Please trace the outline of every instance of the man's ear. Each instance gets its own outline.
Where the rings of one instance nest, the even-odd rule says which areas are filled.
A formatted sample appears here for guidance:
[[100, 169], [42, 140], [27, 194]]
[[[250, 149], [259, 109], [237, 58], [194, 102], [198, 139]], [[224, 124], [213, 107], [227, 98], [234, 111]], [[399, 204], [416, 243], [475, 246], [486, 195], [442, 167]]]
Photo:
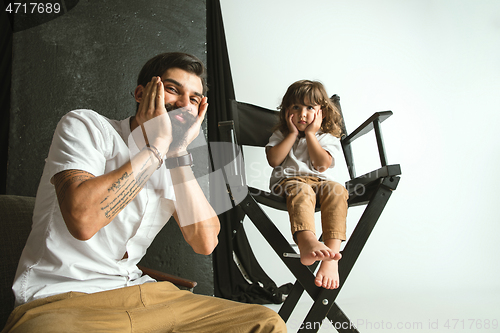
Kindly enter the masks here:
[[140, 85], [138, 85], [135, 89], [134, 94], [135, 100], [137, 103], [141, 103], [142, 101], [143, 94], [144, 90], [144, 86]]

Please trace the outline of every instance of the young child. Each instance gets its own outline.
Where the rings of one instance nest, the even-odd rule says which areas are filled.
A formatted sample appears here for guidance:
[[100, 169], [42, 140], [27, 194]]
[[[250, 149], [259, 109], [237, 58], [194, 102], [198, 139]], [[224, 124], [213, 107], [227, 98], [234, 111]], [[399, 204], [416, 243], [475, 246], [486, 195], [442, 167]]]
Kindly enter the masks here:
[[[319, 287], [334, 289], [339, 287], [338, 261], [341, 257], [340, 250], [341, 242], [346, 239], [346, 222], [348, 193], [344, 186], [334, 181], [329, 173], [341, 151], [340, 137], [342, 133], [340, 113], [330, 100], [322, 84], [316, 81], [302, 80], [294, 83], [288, 88], [279, 107], [280, 113], [280, 120], [266, 147], [267, 160], [274, 169], [270, 181], [271, 191], [285, 196], [290, 219], [293, 237], [299, 248], [301, 264], [310, 265], [319, 260], [322, 261], [314, 283]], [[321, 205], [321, 218], [324, 244], [316, 237], [314, 214], [317, 199]]]

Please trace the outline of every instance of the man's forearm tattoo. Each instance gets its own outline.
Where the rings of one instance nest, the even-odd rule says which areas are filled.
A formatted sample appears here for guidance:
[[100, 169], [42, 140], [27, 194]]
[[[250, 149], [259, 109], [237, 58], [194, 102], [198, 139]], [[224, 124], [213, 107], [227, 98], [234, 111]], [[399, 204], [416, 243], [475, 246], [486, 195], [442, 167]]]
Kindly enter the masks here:
[[135, 170], [137, 174], [125, 172], [108, 190], [109, 195], [100, 203], [104, 204], [112, 194], [114, 198], [104, 206], [101, 207], [102, 212], [103, 210], [106, 218], [111, 219], [113, 218], [130, 203], [142, 189], [151, 174], [155, 169], [151, 164], [151, 157], [145, 163], [140, 166], [139, 170]]

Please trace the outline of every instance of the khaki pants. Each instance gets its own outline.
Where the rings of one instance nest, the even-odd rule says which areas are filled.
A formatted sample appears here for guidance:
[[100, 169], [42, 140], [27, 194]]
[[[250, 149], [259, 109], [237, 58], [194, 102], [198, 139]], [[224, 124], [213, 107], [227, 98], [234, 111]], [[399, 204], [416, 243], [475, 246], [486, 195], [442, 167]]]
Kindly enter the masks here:
[[336, 182], [323, 180], [317, 177], [293, 177], [282, 180], [273, 192], [286, 197], [287, 207], [290, 219], [293, 236], [297, 231], [308, 230], [315, 232], [315, 223], [314, 216], [316, 201], [318, 199], [321, 206], [321, 217], [323, 236], [323, 240], [332, 239], [346, 240], [346, 221], [348, 205], [347, 203], [348, 193], [344, 186]]
[[286, 332], [286, 325], [276, 312], [260, 305], [245, 304], [214, 297], [197, 295], [179, 289], [169, 282], [157, 282], [91, 294], [71, 292], [36, 300], [20, 306], [13, 311], [3, 332], [144, 332]]

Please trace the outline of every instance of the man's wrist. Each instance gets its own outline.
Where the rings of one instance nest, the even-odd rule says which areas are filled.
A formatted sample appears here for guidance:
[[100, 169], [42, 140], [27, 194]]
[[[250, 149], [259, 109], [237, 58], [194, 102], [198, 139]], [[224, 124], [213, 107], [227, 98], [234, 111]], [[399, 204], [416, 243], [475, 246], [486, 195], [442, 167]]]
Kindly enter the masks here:
[[187, 150], [185, 148], [183, 149], [173, 149], [168, 151], [166, 155], [166, 158], [172, 158], [182, 156], [188, 154]]
[[159, 150], [153, 145], [148, 144], [145, 146], [145, 150], [146, 149], [157, 159], [159, 164], [158, 163], [157, 169], [159, 169], [163, 163], [163, 156]]
[[157, 148], [160, 153], [162, 158], [164, 158], [168, 152], [168, 149], [170, 145], [170, 142], [167, 140], [156, 138], [153, 143], [149, 143], [149, 145], [151, 145]]

